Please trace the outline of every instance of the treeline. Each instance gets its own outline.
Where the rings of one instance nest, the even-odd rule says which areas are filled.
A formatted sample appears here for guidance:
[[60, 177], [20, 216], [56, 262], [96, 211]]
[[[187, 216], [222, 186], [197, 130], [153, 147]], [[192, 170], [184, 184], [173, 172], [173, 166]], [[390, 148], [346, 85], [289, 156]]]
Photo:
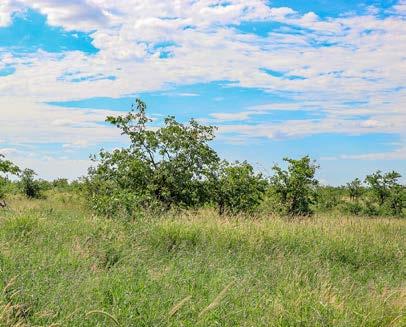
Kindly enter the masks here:
[[[41, 197], [47, 189], [56, 189], [73, 190], [83, 192], [91, 207], [98, 213], [112, 217], [124, 216], [133, 217], [146, 211], [163, 212], [173, 209], [196, 209], [204, 207], [214, 207], [222, 214], [253, 214], [261, 212], [295, 216], [311, 215], [316, 211], [326, 211], [337, 210], [355, 215], [384, 216], [404, 216], [406, 203], [406, 187], [400, 184], [400, 174], [394, 171], [386, 173], [379, 171], [367, 176], [363, 181], [357, 179], [341, 187], [321, 186], [315, 177], [319, 166], [307, 156], [299, 159], [285, 158], [287, 169], [274, 165], [272, 177], [258, 172], [247, 162], [229, 162], [222, 160], [209, 144], [214, 138], [216, 127], [199, 124], [195, 119], [186, 124], [179, 123], [172, 115], [166, 118], [162, 127], [151, 127], [152, 119], [147, 116], [145, 103], [138, 99], [130, 112], [124, 116], [107, 117], [107, 121], [120, 129], [122, 134], [128, 136], [130, 143], [129, 147], [109, 151], [101, 150], [98, 155], [92, 156], [94, 167], [90, 168], [87, 176], [77, 181], [70, 183], [64, 179], [48, 182], [34, 179], [35, 173], [31, 170], [20, 171], [14, 164], [0, 156], [0, 199], [4, 198], [8, 185], [12, 184], [30, 198]], [[7, 174], [20, 175], [20, 181], [11, 183], [7, 178]]]

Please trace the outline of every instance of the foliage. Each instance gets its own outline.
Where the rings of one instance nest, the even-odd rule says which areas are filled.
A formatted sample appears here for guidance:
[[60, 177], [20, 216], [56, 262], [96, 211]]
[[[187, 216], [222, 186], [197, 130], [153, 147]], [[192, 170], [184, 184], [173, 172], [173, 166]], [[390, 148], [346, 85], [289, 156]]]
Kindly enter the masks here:
[[350, 199], [354, 201], [358, 201], [361, 196], [363, 192], [362, 183], [360, 179], [358, 178], [357, 178], [352, 181], [348, 183], [347, 184], [347, 188], [349, 193]]
[[136, 104], [126, 116], [108, 117], [106, 121], [120, 128], [123, 135], [127, 135], [131, 143], [129, 148], [115, 150], [111, 152], [102, 150], [98, 157], [93, 157], [94, 161], [98, 161], [97, 167], [90, 169], [87, 181], [87, 189], [91, 195], [94, 205], [103, 212], [114, 212], [118, 206], [124, 206], [126, 211], [130, 211], [138, 207], [149, 208], [159, 206], [165, 209], [175, 207], [198, 207], [210, 201], [211, 192], [208, 188], [208, 180], [213, 178], [219, 163], [219, 159], [216, 153], [208, 144], [214, 137], [215, 128], [211, 126], [204, 126], [192, 119], [187, 125], [177, 122], [173, 116], [167, 117], [164, 121], [164, 126], [159, 128], [150, 127], [152, 120], [146, 114], [146, 106], [141, 100], [137, 99]]
[[36, 174], [32, 169], [25, 169], [21, 174], [21, 179], [20, 181], [22, 193], [28, 198], [32, 199], [36, 199], [41, 198], [42, 194], [41, 193], [41, 186], [40, 181], [39, 181], [34, 178]]
[[400, 185], [394, 185], [391, 189], [391, 191], [386, 204], [387, 211], [392, 215], [396, 216], [400, 216], [403, 214], [403, 210], [406, 206], [406, 188]]
[[56, 188], [60, 190], [66, 190], [68, 189], [70, 185], [68, 179], [64, 178], [60, 178], [53, 180], [52, 183], [51, 182], [53, 188]]
[[344, 204], [343, 202], [342, 208], [341, 206], [343, 212], [348, 214], [355, 215], [361, 215], [362, 213], [366, 214], [366, 209], [362, 206], [360, 202], [345, 202]]
[[342, 204], [343, 190], [341, 187], [323, 186], [319, 186], [317, 189], [317, 209], [322, 212], [325, 212], [333, 210], [337, 208]]
[[8, 160], [6, 160], [4, 155], [0, 154], [0, 200], [4, 200], [3, 199], [7, 192], [8, 182], [7, 174], [15, 175], [19, 175], [20, 171], [19, 167], [15, 165], [15, 164]]
[[255, 173], [253, 168], [250, 164], [246, 162], [230, 164], [224, 161], [222, 168], [220, 170], [220, 175], [217, 179], [214, 188], [218, 191], [215, 197], [219, 210], [220, 214], [228, 213], [233, 214], [244, 212], [253, 212], [260, 205], [267, 187], [268, 183], [260, 173]]
[[[395, 171], [383, 173], [379, 170], [372, 174], [365, 177], [365, 181], [373, 198], [367, 202], [367, 211], [372, 215], [386, 214], [393, 215], [401, 215], [406, 204], [405, 195], [405, 190], [399, 182], [401, 175]], [[375, 202], [378, 207], [376, 208]]]
[[309, 155], [297, 160], [288, 158], [283, 158], [288, 164], [287, 170], [284, 170], [276, 165], [273, 168], [275, 173], [271, 180], [274, 190], [278, 197], [279, 203], [283, 206], [284, 212], [290, 215], [307, 215], [312, 214], [311, 205], [315, 203], [317, 194], [316, 189], [318, 182], [315, 178], [315, 173], [319, 166], [312, 162]]
[[373, 194], [377, 199], [380, 206], [383, 206], [385, 202], [391, 195], [392, 190], [399, 186], [398, 179], [402, 176], [398, 172], [392, 171], [384, 174], [379, 170], [374, 173], [370, 175], [366, 176], [365, 181]]

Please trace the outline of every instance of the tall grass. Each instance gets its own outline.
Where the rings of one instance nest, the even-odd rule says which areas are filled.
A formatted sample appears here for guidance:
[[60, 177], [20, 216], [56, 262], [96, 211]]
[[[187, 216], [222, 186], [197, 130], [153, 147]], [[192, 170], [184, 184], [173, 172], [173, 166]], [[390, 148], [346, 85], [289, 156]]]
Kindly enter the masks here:
[[219, 217], [215, 212], [208, 210], [171, 215], [164, 217], [144, 217], [134, 221], [115, 220], [92, 215], [70, 194], [57, 193], [49, 196], [47, 200], [26, 200], [19, 198], [9, 201], [11, 209], [0, 211], [0, 326], [107, 326], [111, 325], [130, 326], [406, 326], [406, 221], [401, 219], [352, 217], [337, 215], [321, 215], [306, 219], [286, 220], [276, 217], [260, 217], [256, 219]]

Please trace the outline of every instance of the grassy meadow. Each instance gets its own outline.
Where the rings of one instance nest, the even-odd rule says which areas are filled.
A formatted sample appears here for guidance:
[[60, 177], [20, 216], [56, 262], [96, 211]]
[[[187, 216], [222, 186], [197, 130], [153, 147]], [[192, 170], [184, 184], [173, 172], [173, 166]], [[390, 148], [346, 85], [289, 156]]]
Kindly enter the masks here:
[[309, 218], [291, 220], [268, 216], [255, 218], [239, 217], [219, 217], [215, 211], [205, 210], [167, 215], [163, 217], [140, 217], [133, 221], [100, 217], [89, 212], [78, 198], [68, 193], [53, 193], [43, 200], [29, 200], [16, 196], [9, 201], [9, 209], [0, 210], [0, 326], [358, 326], [406, 326], [406, 219], [351, 217], [338, 214], [319, 214]]

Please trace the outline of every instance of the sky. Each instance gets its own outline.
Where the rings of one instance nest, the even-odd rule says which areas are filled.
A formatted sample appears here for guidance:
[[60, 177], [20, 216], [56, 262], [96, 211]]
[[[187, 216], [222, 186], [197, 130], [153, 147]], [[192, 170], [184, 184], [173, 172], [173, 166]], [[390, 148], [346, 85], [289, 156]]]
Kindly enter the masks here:
[[203, 123], [218, 126], [217, 136], [212, 145], [226, 160], [249, 160], [257, 170], [267, 173], [286, 156], [295, 158], [310, 154], [320, 165], [318, 177], [323, 184], [340, 185], [379, 169], [384, 171], [395, 170], [406, 176], [406, 0], [227, 0], [0, 0], [0, 152], [23, 167], [33, 168], [41, 178], [51, 179], [61, 177], [75, 178], [85, 174], [90, 163], [88, 155], [97, 153], [100, 148], [111, 149], [128, 145], [118, 130], [105, 123], [105, 117], [127, 112], [137, 96], [145, 101], [155, 124], [159, 125], [166, 115], [173, 115], [184, 123], [192, 117]]

